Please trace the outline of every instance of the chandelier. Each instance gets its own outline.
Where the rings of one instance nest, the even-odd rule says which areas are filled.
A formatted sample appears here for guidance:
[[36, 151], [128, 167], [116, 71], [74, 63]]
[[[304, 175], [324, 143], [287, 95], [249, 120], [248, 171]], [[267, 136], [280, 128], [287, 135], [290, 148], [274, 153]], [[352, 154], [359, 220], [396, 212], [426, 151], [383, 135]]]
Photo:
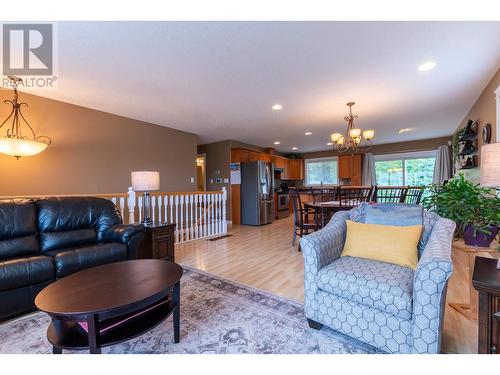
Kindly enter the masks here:
[[348, 152], [346, 151], [356, 152], [358, 147], [362, 143], [363, 137], [367, 143], [363, 144], [370, 147], [372, 143], [371, 140], [373, 139], [375, 132], [374, 130], [364, 130], [364, 131], [360, 128], [354, 128], [354, 120], [358, 119], [358, 115], [353, 115], [352, 111], [352, 107], [356, 102], [348, 102], [346, 106], [349, 106], [349, 115], [344, 117], [344, 119], [347, 123], [347, 129], [345, 134], [337, 133], [333, 133], [330, 135], [334, 150], [340, 152]]
[[[46, 149], [51, 142], [50, 138], [46, 136], [37, 136], [28, 122], [23, 115], [21, 109], [22, 105], [28, 107], [28, 103], [18, 102], [18, 94], [17, 87], [22, 80], [18, 77], [8, 76], [12, 83], [14, 92], [14, 96], [13, 100], [5, 100], [4, 103], [12, 105], [12, 109], [7, 119], [0, 124], [0, 130], [10, 119], [12, 122], [10, 128], [7, 127], [5, 135], [0, 135], [0, 153], [15, 157], [18, 159], [23, 156], [31, 156], [39, 153]], [[27, 131], [23, 134], [23, 122]]]

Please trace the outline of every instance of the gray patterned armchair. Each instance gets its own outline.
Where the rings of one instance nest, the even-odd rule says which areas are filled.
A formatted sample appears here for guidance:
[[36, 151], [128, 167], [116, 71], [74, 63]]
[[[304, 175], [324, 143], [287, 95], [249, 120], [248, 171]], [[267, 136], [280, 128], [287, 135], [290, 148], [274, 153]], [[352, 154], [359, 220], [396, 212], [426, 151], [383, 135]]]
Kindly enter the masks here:
[[337, 212], [323, 229], [301, 238], [301, 246], [304, 257], [304, 302], [305, 314], [312, 328], [320, 329], [323, 324], [345, 334], [390, 353], [439, 353], [442, 323], [447, 283], [452, 271], [452, 265], [450, 257], [452, 238], [456, 223], [430, 212], [424, 211], [423, 223], [424, 229], [418, 248], [419, 262], [415, 270], [397, 265], [354, 257], [340, 257], [346, 236], [346, 219], [364, 223], [366, 202], [350, 211]]

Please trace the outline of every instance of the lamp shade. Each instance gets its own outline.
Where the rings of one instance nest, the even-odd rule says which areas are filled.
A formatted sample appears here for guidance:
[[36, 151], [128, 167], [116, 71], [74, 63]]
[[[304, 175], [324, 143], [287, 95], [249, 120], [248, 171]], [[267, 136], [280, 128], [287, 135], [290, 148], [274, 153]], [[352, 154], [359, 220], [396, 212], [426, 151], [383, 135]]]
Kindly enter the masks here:
[[2, 137], [0, 140], [0, 153], [2, 153], [19, 158], [19, 157], [36, 155], [41, 152], [47, 148], [48, 144], [41, 142], [25, 139], [12, 138]]
[[354, 128], [349, 131], [350, 136], [354, 138], [360, 137], [361, 133], [361, 129], [359, 128]]
[[131, 173], [131, 177], [132, 189], [135, 191], [152, 191], [160, 189], [160, 176], [159, 172], [155, 171], [135, 171]]
[[494, 144], [483, 145], [481, 148], [480, 179], [480, 185], [487, 187], [500, 187], [500, 143], [492, 143]]
[[371, 140], [374, 136], [375, 131], [370, 129], [368, 130], [363, 131], [363, 137], [368, 140]]

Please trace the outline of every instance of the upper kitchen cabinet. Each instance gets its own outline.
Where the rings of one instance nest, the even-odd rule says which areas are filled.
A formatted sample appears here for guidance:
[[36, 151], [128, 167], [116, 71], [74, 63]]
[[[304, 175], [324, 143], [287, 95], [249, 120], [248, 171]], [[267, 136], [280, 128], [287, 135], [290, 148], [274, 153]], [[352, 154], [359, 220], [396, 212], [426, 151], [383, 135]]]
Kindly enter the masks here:
[[339, 156], [338, 171], [339, 175], [339, 179], [346, 179], [350, 180], [350, 185], [356, 186], [361, 185], [362, 161], [362, 154], [356, 154], [354, 155], [345, 155]]
[[266, 153], [258, 153], [257, 160], [262, 160], [267, 162], [271, 162], [271, 155]]
[[289, 180], [302, 180], [303, 178], [303, 160], [301, 159], [285, 159], [285, 168], [283, 173], [282, 174], [282, 179]]
[[271, 160], [275, 167], [275, 168], [282, 169], [284, 170], [286, 167], [286, 160], [288, 160], [284, 158], [279, 156], [272, 156], [272, 158]]
[[240, 149], [232, 149], [231, 152], [231, 161], [234, 162], [248, 162], [249, 160], [249, 152], [248, 150]]

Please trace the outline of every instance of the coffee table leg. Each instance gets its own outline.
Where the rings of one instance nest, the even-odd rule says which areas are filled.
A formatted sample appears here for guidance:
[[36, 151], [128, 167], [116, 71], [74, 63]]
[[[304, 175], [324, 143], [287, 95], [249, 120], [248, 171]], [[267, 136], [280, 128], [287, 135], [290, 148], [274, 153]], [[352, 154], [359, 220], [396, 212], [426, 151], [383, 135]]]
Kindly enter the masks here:
[[62, 348], [61, 348], [54, 346], [52, 348], [52, 353], [55, 354], [62, 354]]
[[177, 282], [174, 287], [173, 294], [173, 302], [175, 307], [174, 308], [173, 315], [174, 335], [174, 341], [175, 343], [179, 343], [180, 339], [180, 282]]
[[97, 315], [90, 315], [87, 320], [88, 326], [88, 334], [89, 348], [90, 354], [101, 354], [101, 349], [98, 345], [98, 324]]

